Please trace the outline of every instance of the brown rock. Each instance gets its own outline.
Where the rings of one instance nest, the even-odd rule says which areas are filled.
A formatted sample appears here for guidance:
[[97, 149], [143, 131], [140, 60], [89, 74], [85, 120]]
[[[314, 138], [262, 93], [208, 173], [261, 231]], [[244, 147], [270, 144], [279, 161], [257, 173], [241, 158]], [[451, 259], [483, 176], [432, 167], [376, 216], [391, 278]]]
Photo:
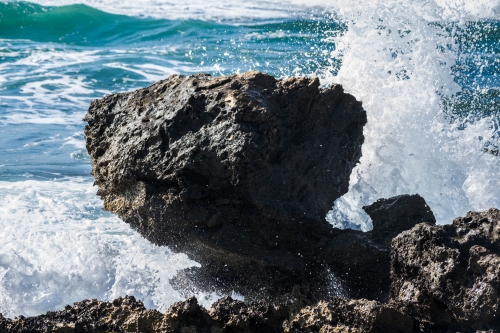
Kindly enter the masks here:
[[285, 332], [292, 332], [296, 333], [307, 332], [374, 332], [409, 333], [413, 332], [413, 322], [411, 318], [392, 307], [375, 301], [369, 301], [364, 299], [356, 300], [347, 300], [339, 298], [334, 298], [331, 302], [321, 301], [313, 306], [309, 306], [303, 309], [290, 321], [285, 328]]

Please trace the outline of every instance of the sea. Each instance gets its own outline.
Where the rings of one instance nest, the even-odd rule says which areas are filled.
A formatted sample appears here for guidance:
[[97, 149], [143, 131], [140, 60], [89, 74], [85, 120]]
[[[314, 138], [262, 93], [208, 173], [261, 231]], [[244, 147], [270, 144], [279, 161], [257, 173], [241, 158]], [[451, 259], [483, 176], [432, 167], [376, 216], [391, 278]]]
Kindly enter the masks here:
[[[85, 148], [83, 118], [91, 100], [110, 94], [145, 87], [172, 74], [210, 73], [215, 76], [258, 70], [282, 78], [293, 76], [319, 77], [323, 87], [338, 83], [362, 102], [368, 116], [361, 160], [351, 173], [349, 192], [332, 203], [332, 209], [325, 218], [336, 227], [371, 230], [371, 221], [361, 208], [381, 198], [417, 193], [424, 197], [441, 225], [471, 210], [478, 211], [500, 206], [500, 0], [494, 0], [320, 0], [234, 0], [230, 1], [172, 0], [37, 0], [32, 2], [0, 0], [0, 313], [7, 317], [36, 315], [62, 309], [68, 303], [94, 298], [106, 301], [130, 294], [143, 301], [147, 308], [164, 311], [182, 296], [168, 282], [179, 270], [199, 264], [167, 248], [152, 245], [117, 217], [103, 210], [90, 174], [91, 162]], [[196, 295], [205, 307], [222, 295], [201, 293]]]

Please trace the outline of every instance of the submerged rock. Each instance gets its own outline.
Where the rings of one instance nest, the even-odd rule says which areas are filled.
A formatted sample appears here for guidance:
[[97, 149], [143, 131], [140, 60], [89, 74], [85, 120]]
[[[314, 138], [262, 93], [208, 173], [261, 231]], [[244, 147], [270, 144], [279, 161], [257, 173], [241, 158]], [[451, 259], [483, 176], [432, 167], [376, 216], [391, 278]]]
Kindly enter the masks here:
[[394, 238], [392, 242], [391, 295], [391, 302], [420, 322], [422, 330], [431, 330], [435, 332], [460, 332], [500, 328], [500, 211], [495, 208], [481, 213], [470, 212], [464, 217], [455, 219], [452, 225], [434, 226], [426, 223], [420, 224]]

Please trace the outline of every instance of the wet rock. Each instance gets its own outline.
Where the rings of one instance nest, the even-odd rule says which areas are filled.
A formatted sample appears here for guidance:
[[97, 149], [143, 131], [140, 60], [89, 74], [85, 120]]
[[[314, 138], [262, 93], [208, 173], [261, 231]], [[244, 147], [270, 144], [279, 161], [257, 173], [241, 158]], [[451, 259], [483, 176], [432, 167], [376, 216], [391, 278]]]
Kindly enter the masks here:
[[500, 211], [495, 208], [481, 213], [470, 212], [464, 217], [455, 219], [452, 225], [434, 226], [426, 223], [418, 224], [410, 230], [402, 233], [392, 240], [391, 302], [403, 311], [419, 321], [422, 330], [433, 330], [433, 332], [465, 332], [486, 331], [500, 328]]
[[373, 223], [373, 229], [371, 232], [372, 240], [378, 243], [389, 247], [393, 238], [403, 231], [411, 229], [416, 223], [426, 222], [430, 224], [435, 224], [436, 220], [433, 213], [423, 198], [419, 194], [413, 195], [401, 195], [386, 199], [380, 199], [368, 206], [362, 207], [371, 218]]
[[381, 329], [385, 332], [412, 332], [399, 329], [404, 326], [412, 328], [411, 319], [388, 306], [376, 302], [364, 300], [349, 301], [341, 299], [335, 299], [330, 302], [323, 301], [314, 306], [303, 308], [296, 316], [286, 305], [258, 302], [245, 303], [228, 297], [223, 298], [214, 303], [208, 311], [198, 304], [195, 297], [174, 304], [163, 314], [155, 310], [146, 310], [141, 302], [130, 296], [109, 302], [101, 302], [96, 300], [79, 302], [59, 312], [50, 312], [44, 315], [26, 318], [5, 319], [0, 314], [0, 332], [20, 333], [25, 332], [94, 332], [115, 332], [119, 333], [132, 332], [207, 333], [300, 332], [376, 332]]
[[266, 303], [267, 302], [253, 302], [248, 304], [240, 301], [234, 300], [229, 297], [225, 297], [212, 304], [209, 314], [214, 319], [214, 324], [211, 329], [211, 332], [243, 332], [247, 333], [254, 332], [283, 332], [283, 323], [290, 315], [288, 307], [283, 305]]
[[21, 333], [50, 332], [156, 332], [164, 330], [163, 315], [155, 310], [146, 310], [141, 301], [136, 301], [134, 297], [130, 296], [116, 299], [112, 302], [103, 302], [96, 300], [86, 300], [76, 303], [72, 306], [67, 305], [64, 310], [57, 312], [48, 312], [47, 314], [34, 317], [26, 317], [20, 316], [12, 320], [0, 317], [0, 332], [17, 332]]
[[116, 94], [92, 102], [85, 119], [88, 123], [85, 130], [87, 148], [92, 159], [92, 171], [106, 210], [116, 213], [154, 243], [185, 252], [201, 262], [217, 260], [226, 264], [236, 265], [253, 260], [257, 263], [294, 267], [302, 264], [296, 252], [321, 238], [328, 225], [324, 218], [334, 200], [346, 192], [351, 171], [359, 159], [363, 140], [362, 129], [366, 121], [366, 114], [354, 97], [343, 92], [340, 84], [319, 90], [319, 79], [297, 78], [278, 80], [257, 71], [237, 75], [214, 78], [207, 75], [180, 76], [174, 75], [147, 88], [128, 93]]
[[390, 239], [400, 231], [433, 217], [423, 199], [417, 196], [404, 196], [380, 201], [365, 208], [373, 216], [376, 227], [371, 233], [334, 229], [324, 218], [334, 201], [347, 191], [350, 174], [360, 155], [366, 114], [354, 97], [345, 93], [339, 84], [320, 90], [318, 79], [294, 78], [279, 80], [257, 71], [243, 74], [214, 78], [208, 75], [174, 76], [134, 92], [112, 95], [92, 102], [85, 119], [89, 124], [85, 127], [86, 145], [92, 160], [92, 172], [106, 209], [117, 214], [150, 241], [183, 252], [203, 265], [201, 269], [193, 268], [180, 272], [170, 282], [187, 297], [196, 289], [243, 294], [248, 300], [271, 299], [281, 302], [292, 299], [297, 306], [311, 305], [326, 295], [386, 300], [389, 293]]
[[410, 229], [418, 223], [425, 222], [435, 223], [435, 217], [423, 198], [417, 194], [415, 195], [402, 195], [386, 199], [380, 199], [371, 205], [362, 207], [373, 220], [373, 230], [365, 233], [353, 230], [343, 230], [337, 233], [325, 247], [319, 255], [329, 268], [336, 276], [344, 287], [343, 293], [339, 294], [344, 296], [348, 295], [353, 298], [365, 298], [387, 302], [389, 295], [389, 287], [391, 283], [390, 274], [390, 241], [402, 231]]
[[294, 78], [279, 80], [258, 71], [218, 78], [205, 75], [181, 76], [177, 75], [130, 93], [114, 94], [92, 102], [85, 119], [89, 124], [85, 127], [86, 145], [92, 160], [92, 173], [106, 209], [117, 214], [150, 241], [186, 253], [216, 275], [246, 276], [247, 270], [257, 277], [248, 282], [256, 291], [268, 286], [269, 278], [289, 292], [293, 286], [283, 282], [280, 275], [297, 281], [310, 278], [310, 272], [322, 266], [316, 259], [319, 249], [329, 242], [335, 233], [324, 218], [335, 199], [347, 192], [350, 173], [360, 156], [363, 140], [362, 129], [366, 121], [366, 113], [353, 96], [345, 93], [339, 84], [320, 90], [318, 79]]
[[364, 299], [356, 300], [348, 300], [336, 298], [329, 302], [321, 301], [313, 306], [309, 306], [301, 310], [290, 322], [285, 325], [285, 332], [292, 332], [296, 333], [309, 332], [380, 332], [403, 333], [409, 333], [413, 332], [413, 320], [407, 315], [390, 306], [374, 301], [369, 301]]

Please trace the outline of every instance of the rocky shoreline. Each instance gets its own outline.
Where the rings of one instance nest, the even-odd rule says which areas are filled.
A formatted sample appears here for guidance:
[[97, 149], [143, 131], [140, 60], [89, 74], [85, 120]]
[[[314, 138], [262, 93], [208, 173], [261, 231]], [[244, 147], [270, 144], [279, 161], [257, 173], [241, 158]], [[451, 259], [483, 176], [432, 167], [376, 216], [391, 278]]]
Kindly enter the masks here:
[[500, 211], [494, 208], [481, 213], [469, 212], [467, 216], [455, 219], [451, 225], [434, 226], [427, 223], [421, 223], [395, 237], [392, 242], [390, 299], [385, 303], [364, 299], [347, 299], [339, 297], [332, 297], [299, 309], [292, 303], [282, 303], [265, 301], [243, 302], [226, 297], [213, 304], [209, 310], [199, 306], [195, 297], [174, 304], [163, 314], [156, 310], [146, 310], [142, 302], [130, 296], [109, 302], [90, 300], [79, 302], [60, 311], [34, 317], [9, 319], [0, 316], [0, 332], [175, 332], [183, 333], [246, 332], [392, 332], [396, 333], [437, 332], [447, 333], [458, 332], [500, 332], [499, 306], [500, 268]]
[[[66, 306], [64, 310], [34, 317], [7, 319], [0, 315], [0, 332], [329, 332], [500, 332], [500, 211], [471, 212], [447, 225], [435, 226], [435, 217], [423, 198], [416, 194], [383, 199], [363, 208], [372, 219], [374, 228], [369, 232], [335, 229], [324, 218], [332, 203], [347, 192], [351, 171], [360, 158], [366, 114], [360, 102], [337, 85], [321, 89], [317, 78], [292, 78], [280, 80], [259, 72], [247, 73], [216, 78], [202, 74], [186, 77], [175, 75], [138, 91], [110, 95], [92, 102], [85, 119], [89, 123], [85, 128], [86, 145], [92, 162], [92, 172], [105, 209], [118, 215], [151, 242], [185, 253], [203, 266], [181, 271], [169, 282], [188, 300], [176, 303], [165, 313], [145, 309], [141, 302], [130, 296], [109, 302], [87, 300]], [[211, 292], [216, 290], [224, 294], [235, 292], [244, 295], [246, 303], [223, 297], [206, 310], [191, 296], [197, 291]]]

